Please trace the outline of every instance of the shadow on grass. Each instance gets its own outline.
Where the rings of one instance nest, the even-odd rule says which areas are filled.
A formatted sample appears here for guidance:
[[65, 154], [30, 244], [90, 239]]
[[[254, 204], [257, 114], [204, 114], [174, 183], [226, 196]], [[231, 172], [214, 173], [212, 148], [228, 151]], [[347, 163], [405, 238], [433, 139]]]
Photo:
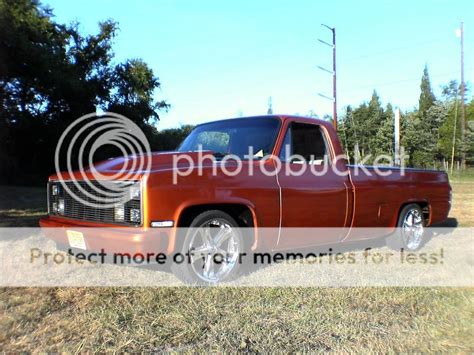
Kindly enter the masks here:
[[456, 218], [449, 217], [451, 218], [448, 218], [443, 222], [433, 225], [430, 227], [445, 228], [454, 228], [458, 227], [459, 224]]

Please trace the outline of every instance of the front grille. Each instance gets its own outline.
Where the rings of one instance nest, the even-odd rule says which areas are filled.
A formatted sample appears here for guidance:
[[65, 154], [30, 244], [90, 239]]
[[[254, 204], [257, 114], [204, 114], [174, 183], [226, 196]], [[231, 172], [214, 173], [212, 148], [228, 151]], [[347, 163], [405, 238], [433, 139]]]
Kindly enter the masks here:
[[[133, 185], [138, 187], [140, 192], [140, 182], [136, 181], [108, 181], [104, 182], [90, 181], [88, 183], [84, 181], [65, 181], [61, 183], [58, 181], [52, 181], [48, 183], [48, 210], [50, 215], [58, 216], [77, 220], [106, 223], [134, 226], [141, 225], [142, 214], [141, 201], [141, 191], [140, 196], [131, 199], [118, 207], [114, 207], [106, 206], [107, 203], [105, 194], [94, 190], [90, 183], [96, 186], [102, 191], [104, 191], [104, 185], [107, 192], [114, 191], [107, 189], [108, 184], [120, 185], [125, 189], [129, 188]], [[139, 210], [140, 220], [131, 221], [131, 213], [133, 209]], [[117, 220], [115, 216], [115, 208], [123, 208], [123, 219]], [[64, 204], [64, 211], [59, 211], [58, 208], [60, 202]], [[91, 206], [82, 202], [81, 199], [95, 205]], [[90, 197], [86, 195], [83, 191], [87, 192], [97, 198]], [[69, 188], [70, 192], [63, 187], [63, 184]], [[53, 188], [56, 190], [53, 194]]]

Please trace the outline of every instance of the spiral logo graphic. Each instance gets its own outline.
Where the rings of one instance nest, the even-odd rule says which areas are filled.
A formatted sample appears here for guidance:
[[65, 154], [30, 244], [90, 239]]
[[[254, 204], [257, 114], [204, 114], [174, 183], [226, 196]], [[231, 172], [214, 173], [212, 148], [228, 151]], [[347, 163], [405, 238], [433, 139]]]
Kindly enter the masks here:
[[[149, 173], [151, 165], [151, 155], [149, 143], [143, 131], [132, 121], [125, 116], [110, 112], [99, 115], [92, 113], [81, 117], [68, 126], [61, 136], [56, 147], [55, 156], [55, 164], [56, 174], [63, 189], [74, 199], [84, 205], [94, 208], [105, 209], [129, 202], [140, 189], [139, 181]], [[107, 156], [107, 152], [111, 155], [116, 156], [96, 166], [93, 161], [102, 155]], [[110, 154], [110, 152], [114, 152], [118, 154]]]

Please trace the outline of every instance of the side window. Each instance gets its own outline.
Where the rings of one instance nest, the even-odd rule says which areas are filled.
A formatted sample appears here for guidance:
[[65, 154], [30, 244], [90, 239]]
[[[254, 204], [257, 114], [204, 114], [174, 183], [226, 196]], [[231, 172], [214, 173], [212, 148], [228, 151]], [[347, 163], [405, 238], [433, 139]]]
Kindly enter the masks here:
[[307, 162], [313, 164], [320, 165], [324, 164], [327, 154], [326, 143], [322, 132], [320, 126], [311, 124], [297, 123], [292, 123], [286, 133], [279, 157], [283, 161], [290, 161], [294, 163], [300, 163]]

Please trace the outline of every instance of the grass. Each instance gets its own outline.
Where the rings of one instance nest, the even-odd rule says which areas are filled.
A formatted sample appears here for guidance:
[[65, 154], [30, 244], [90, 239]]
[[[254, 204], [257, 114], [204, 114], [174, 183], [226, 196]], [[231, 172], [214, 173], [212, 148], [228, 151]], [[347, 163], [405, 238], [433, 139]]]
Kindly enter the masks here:
[[474, 168], [469, 168], [467, 169], [462, 171], [454, 170], [452, 174], [450, 173], [449, 175], [450, 181], [456, 183], [460, 183], [465, 182], [470, 183], [474, 181]]
[[45, 188], [36, 188], [12, 186], [0, 186], [0, 227], [38, 227], [38, 219], [47, 214], [46, 207], [46, 193]]
[[131, 289], [109, 288], [94, 289], [62, 288], [58, 289], [6, 289], [2, 294], [1, 346], [6, 351], [114, 351], [207, 350], [222, 351], [240, 350], [253, 352], [274, 350], [295, 351], [363, 351], [367, 349], [380, 352], [393, 351], [442, 351], [473, 352], [472, 339], [473, 299], [471, 290], [374, 288], [362, 289], [294, 288], [251, 288], [219, 289], [159, 288]]
[[[269, 351], [313, 351], [364, 352], [368, 350], [379, 352], [445, 352], [474, 353], [474, 289], [444, 288], [181, 288], [4, 288], [0, 290], [0, 351], [161, 351], [165, 350], [186, 351], [239, 351], [246, 352]], [[44, 189], [16, 188], [0, 188], [0, 226], [36, 225], [38, 217], [44, 213]], [[474, 226], [474, 179], [462, 178], [453, 182], [454, 197], [451, 215], [462, 226]], [[18, 193], [27, 196], [22, 200], [18, 200]]]

